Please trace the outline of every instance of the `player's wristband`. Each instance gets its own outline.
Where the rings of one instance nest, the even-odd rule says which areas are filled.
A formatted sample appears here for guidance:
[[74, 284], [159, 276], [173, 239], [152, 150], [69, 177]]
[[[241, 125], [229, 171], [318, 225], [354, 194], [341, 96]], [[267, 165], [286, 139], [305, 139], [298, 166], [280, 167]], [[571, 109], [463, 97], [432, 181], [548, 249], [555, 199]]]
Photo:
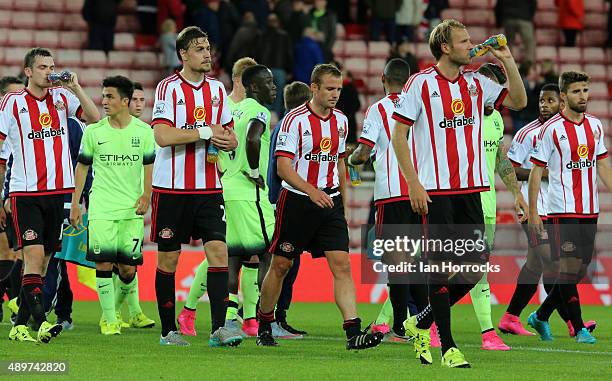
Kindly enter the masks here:
[[254, 178], [254, 179], [259, 178], [260, 175], [259, 168], [254, 168], [256, 169], [249, 169], [248, 173], [249, 175], [249, 177]]
[[357, 165], [352, 162], [353, 153], [351, 153], [347, 159], [347, 164], [351, 166], [354, 166]]
[[205, 127], [201, 127], [197, 128], [200, 138], [200, 139], [205, 140], [209, 140], [212, 136], [213, 135], [212, 128], [207, 126]]

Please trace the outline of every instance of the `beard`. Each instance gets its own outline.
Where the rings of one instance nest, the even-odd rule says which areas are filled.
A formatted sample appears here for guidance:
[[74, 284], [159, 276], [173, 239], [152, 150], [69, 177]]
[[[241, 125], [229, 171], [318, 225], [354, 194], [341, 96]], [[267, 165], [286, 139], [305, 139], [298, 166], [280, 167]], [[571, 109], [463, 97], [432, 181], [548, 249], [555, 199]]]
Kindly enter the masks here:
[[588, 104], [583, 105], [577, 104], [568, 103], [568, 107], [573, 111], [578, 113], [582, 113], [586, 111], [587, 105]]

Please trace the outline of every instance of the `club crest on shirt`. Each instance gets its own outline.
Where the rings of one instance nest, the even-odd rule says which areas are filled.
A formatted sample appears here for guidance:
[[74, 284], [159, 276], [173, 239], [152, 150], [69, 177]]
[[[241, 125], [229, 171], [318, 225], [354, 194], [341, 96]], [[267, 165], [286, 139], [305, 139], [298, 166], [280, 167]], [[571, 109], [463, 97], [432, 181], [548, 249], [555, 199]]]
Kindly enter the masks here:
[[287, 242], [283, 242], [280, 246], [280, 249], [284, 252], [285, 252], [289, 253], [294, 251], [294, 247], [291, 243]]
[[476, 86], [472, 84], [468, 87], [469, 95], [472, 96], [477, 96], [478, 94], [478, 90]]
[[340, 126], [338, 129], [339, 137], [343, 139], [344, 137], [345, 139], [346, 132], [346, 128], [345, 130], [344, 126]]
[[22, 236], [24, 240], [29, 241], [35, 240], [38, 236], [36, 232], [31, 229], [29, 229], [25, 231]]
[[218, 107], [220, 104], [220, 100], [217, 96], [213, 96], [213, 99], [212, 97], [211, 101], [213, 107]]
[[131, 138], [131, 142], [132, 148], [139, 148], [140, 146], [140, 138], [137, 136], [135, 136]]
[[158, 234], [160, 238], [165, 239], [169, 239], [173, 237], [174, 235], [173, 231], [169, 228], [164, 228]]
[[157, 105], [156, 103], [155, 109], [153, 113], [154, 116], [160, 115], [164, 114], [165, 110], [165, 104], [163, 103], [158, 103]]
[[56, 110], [60, 111], [64, 111], [66, 108], [66, 107], [63, 101], [59, 100], [53, 104]]
[[47, 113], [41, 113], [39, 116], [39, 121], [40, 125], [44, 128], [47, 128], [51, 126], [52, 120], [51, 116]]

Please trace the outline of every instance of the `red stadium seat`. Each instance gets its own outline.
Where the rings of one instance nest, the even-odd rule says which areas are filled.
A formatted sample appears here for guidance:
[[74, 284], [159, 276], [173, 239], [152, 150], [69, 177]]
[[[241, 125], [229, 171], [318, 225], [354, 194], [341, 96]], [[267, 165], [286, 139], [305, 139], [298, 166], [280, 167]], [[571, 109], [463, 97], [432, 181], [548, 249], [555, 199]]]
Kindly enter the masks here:
[[7, 10], [4, 10], [0, 12], [0, 27], [5, 27], [7, 28], [11, 26], [11, 20], [12, 12]]
[[469, 30], [470, 38], [473, 44], [477, 44], [486, 40], [490, 35], [487, 28], [483, 27], [470, 27]]
[[61, 14], [57, 13], [49, 12], [38, 12], [36, 16], [36, 25], [37, 29], [42, 30], [60, 30], [62, 26], [63, 21], [62, 20]]
[[349, 57], [367, 57], [368, 53], [367, 46], [365, 42], [360, 40], [354, 40], [352, 41], [346, 41], [345, 44], [345, 52], [351, 56]]
[[4, 63], [10, 65], [23, 65], [24, 56], [28, 52], [30, 48], [20, 47], [11, 47], [5, 49], [5, 58]]
[[368, 56], [376, 58], [385, 58], [389, 56], [390, 50], [390, 44], [386, 41], [371, 41], [368, 45]]
[[592, 80], [597, 81], [603, 81], [605, 82], [607, 78], [606, 68], [604, 65], [600, 64], [588, 64], [584, 65], [584, 71], [590, 76]]
[[84, 1], [82, 0], [63, 0], [64, 4], [64, 8], [67, 13], [74, 13], [81, 14], [81, 12], [83, 5]]
[[367, 64], [366, 60], [359, 58], [349, 58], [344, 61], [344, 68], [349, 71], [355, 76], [361, 77], [366, 75], [368, 70]]
[[610, 116], [608, 108], [610, 102], [601, 100], [591, 100], [588, 104], [587, 112], [596, 116], [601, 119], [605, 119]]
[[62, 27], [64, 30], [83, 31], [87, 31], [88, 27], [79, 10], [79, 13], [67, 13], [62, 16]]
[[58, 12], [62, 12], [64, 11], [64, 7], [65, 5], [63, 0], [54, 0], [52, 1], [41, 1], [39, 9], [41, 10], [39, 11]]
[[449, 0], [449, 7], [453, 9], [460, 8], [464, 8], [464, 5], [466, 0]]
[[12, 10], [13, 8], [13, 0], [0, 0], [0, 9], [5, 10]]
[[0, 47], [2, 47], [6, 45], [8, 40], [8, 30], [3, 28], [1, 28], [0, 31]]
[[605, 63], [606, 59], [604, 49], [596, 47], [585, 47], [582, 52], [583, 62], [588, 64], [599, 63]]
[[74, 49], [61, 49], [56, 52], [54, 59], [58, 67], [68, 67], [75, 68], [81, 66], [82, 62], [81, 51]]
[[[534, 18], [534, 23], [537, 28], [556, 28], [558, 24], [557, 25], [558, 19], [558, 13], [555, 11], [536, 11]], [[537, 30], [534, 32], [537, 34]]]
[[332, 49], [332, 51], [335, 57], [339, 58], [343, 58], [345, 54], [344, 45], [345, 47], [345, 41], [343, 40], [336, 40]]
[[563, 63], [578, 63], [582, 61], [582, 53], [581, 48], [577, 47], [560, 47], [558, 53], [559, 61]]
[[16, 76], [20, 75], [23, 71], [22, 63], [19, 65], [14, 65], [8, 66], [10, 65], [4, 65], [0, 66], [0, 74], [3, 76]]
[[126, 15], [118, 15], [117, 20], [115, 31], [118, 32], [126, 32], [135, 33], [139, 32], [140, 28], [139, 22], [135, 15], [131, 14]]
[[136, 69], [160, 69], [159, 63], [158, 54], [151, 52], [139, 52], [134, 55], [133, 67]]
[[343, 24], [339, 23], [337, 23], [336, 26], [336, 36], [338, 42], [338, 40], [342, 40], [345, 38], [346, 34], [345, 29]]
[[84, 50], [82, 53], [82, 65], [85, 67], [100, 67], [102, 68], [107, 66], [107, 59], [106, 55], [103, 51], [89, 50]]
[[592, 12], [605, 13], [606, 9], [605, 0], [584, 0], [584, 5], [585, 11], [590, 12]]
[[45, 31], [39, 31], [33, 32], [34, 39], [34, 43], [36, 46], [40, 46], [53, 49], [58, 48], [60, 45], [59, 39], [59, 35], [57, 31], [47, 30]]
[[18, 12], [14, 11], [11, 15], [11, 25], [13, 29], [36, 29], [36, 23], [35, 12]]
[[110, 67], [117, 68], [131, 68], [134, 61], [134, 57], [135, 53], [131, 52], [115, 51], [110, 51], [109, 54], [109, 58], [108, 62]]
[[102, 81], [105, 77], [105, 70], [100, 68], [90, 68], [88, 69], [81, 69], [77, 72], [79, 81], [83, 86], [98, 86], [99, 91], [101, 91], [99, 87]]
[[591, 81], [589, 85], [589, 95], [591, 99], [607, 99], [608, 97], [608, 87], [606, 83], [599, 82], [595, 81]]
[[607, 29], [607, 14], [603, 13], [586, 13], [584, 20], [584, 29]]
[[379, 76], [383, 74], [384, 68], [386, 64], [386, 59], [372, 59], [368, 60], [368, 73], [375, 76], [377, 75]]
[[490, 0], [465, 0], [465, 8], [474, 9], [485, 9], [489, 10], [494, 7]]
[[28, 30], [11, 30], [8, 34], [8, 46], [14, 46], [21, 47], [23, 46], [28, 47], [32, 45], [33, 39], [34, 31]]
[[86, 34], [82, 32], [68, 32], [64, 31], [60, 33], [60, 47], [67, 49], [79, 49], [84, 47], [86, 43]]
[[[100, 105], [102, 96], [101, 92], [101, 88], [98, 83], [98, 85], [97, 86], [93, 86], [85, 87], [84, 88], [85, 93], [91, 98], [96, 105]], [[104, 116], [104, 114], [103, 110], [100, 110], [100, 115]]]
[[537, 9], [536, 16], [541, 10], [546, 11], [556, 11], [557, 8], [555, 4], [555, 0], [538, 0], [537, 3]]
[[157, 71], [147, 70], [131, 70], [129, 77], [132, 81], [139, 82], [144, 86], [150, 87], [154, 86], [158, 83], [161, 78], [161, 74]]
[[603, 30], [585, 30], [580, 33], [577, 40], [579, 45], [586, 46], [603, 46], [607, 38], [606, 32]]
[[461, 22], [465, 22], [464, 16], [463, 9], [444, 9], [441, 15], [443, 20], [444, 19], [454, 19]]
[[433, 59], [431, 52], [429, 48], [429, 45], [425, 43], [417, 43], [416, 46], [416, 50], [415, 54], [418, 60], [429, 60]]
[[558, 56], [557, 48], [553, 46], [538, 46], [536, 50], [535, 49], [536, 61], [540, 62], [547, 59], [557, 62]]
[[470, 27], [475, 26], [481, 26], [494, 27], [494, 19], [492, 10], [472, 9], [464, 9], [464, 23]]
[[44, 2], [40, 0], [16, 0], [13, 5], [13, 9], [23, 11], [37, 11], [39, 8], [41, 2]]
[[115, 49], [120, 50], [133, 50], [136, 48], [134, 35], [127, 33], [116, 33], [115, 36]]
[[[536, 46], [543, 45], [558, 45], [560, 41], [560, 30], [556, 29], [540, 29], [535, 33], [536, 41]], [[536, 55], [538, 49], [536, 47]]]

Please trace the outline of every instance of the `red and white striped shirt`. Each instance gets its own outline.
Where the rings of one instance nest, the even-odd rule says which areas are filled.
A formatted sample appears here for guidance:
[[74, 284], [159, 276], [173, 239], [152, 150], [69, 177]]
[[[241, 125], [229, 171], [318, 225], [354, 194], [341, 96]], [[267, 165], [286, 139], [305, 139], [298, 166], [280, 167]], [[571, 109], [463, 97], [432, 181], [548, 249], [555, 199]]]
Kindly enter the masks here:
[[430, 195], [456, 194], [480, 192], [489, 190], [482, 126], [484, 108], [487, 104], [499, 109], [507, 93], [506, 89], [477, 72], [461, 72], [455, 80], [449, 80], [434, 66], [412, 76], [405, 85], [392, 118], [412, 127], [410, 134], [413, 141], [411, 145], [414, 165], [421, 183]]
[[31, 94], [27, 88], [21, 91], [7, 94], [0, 104], [0, 139], [5, 140], [11, 145], [13, 157], [12, 172], [9, 187], [11, 195], [32, 195], [70, 193], [74, 190], [73, 170], [69, 148], [68, 131], [68, 118], [75, 116], [79, 117], [82, 112], [78, 98], [71, 92], [61, 87], [49, 88], [44, 97], [38, 98]]
[[560, 113], [554, 116], [542, 126], [537, 145], [531, 156], [531, 161], [538, 166], [548, 166], [549, 173], [548, 204], [548, 217], [592, 218], [597, 216], [599, 211], [599, 204], [597, 188], [597, 160], [605, 159], [608, 155], [604, 142], [603, 126], [600, 120], [593, 116], [585, 113], [581, 122], [576, 124]]
[[[292, 159], [293, 167], [299, 176], [315, 187], [322, 189], [330, 189], [339, 187], [338, 162], [345, 154], [345, 143], [348, 131], [348, 119], [341, 111], [333, 108], [327, 118], [322, 118], [312, 111], [307, 103], [288, 113], [285, 117], [277, 138], [275, 156], [284, 156]], [[290, 186], [287, 182], [283, 181], [282, 186], [295, 193], [304, 194]]]
[[408, 200], [408, 186], [406, 181], [400, 170], [395, 152], [391, 142], [391, 138], [395, 124], [392, 117], [396, 104], [399, 98], [397, 93], [392, 93], [371, 105], [367, 110], [361, 135], [358, 142], [366, 145], [374, 149], [375, 159], [375, 180], [374, 197], [376, 205], [403, 200]]
[[[531, 152], [535, 149], [540, 131], [543, 124], [542, 120], [536, 119], [519, 130], [514, 137], [510, 148], [507, 155], [513, 166], [530, 170], [533, 166], [531, 160]], [[542, 217], [546, 217], [548, 206], [548, 181], [542, 178], [541, 187], [538, 195], [537, 204], [538, 214]], [[528, 181], [523, 181], [521, 187], [521, 191], [525, 200], [529, 200], [528, 191]]]
[[[233, 121], [227, 98], [226, 90], [221, 82], [213, 78], [206, 76], [202, 83], [196, 86], [185, 79], [178, 72], [159, 82], [156, 91], [156, 98], [153, 111], [153, 119], [151, 125], [163, 124], [182, 129], [194, 129], [199, 127], [220, 124], [226, 126], [233, 126]], [[206, 153], [210, 141], [200, 141], [193, 143], [158, 148], [154, 165], [153, 178], [153, 185], [154, 191], [164, 193], [222, 193], [222, 186], [217, 165], [206, 161]]]

